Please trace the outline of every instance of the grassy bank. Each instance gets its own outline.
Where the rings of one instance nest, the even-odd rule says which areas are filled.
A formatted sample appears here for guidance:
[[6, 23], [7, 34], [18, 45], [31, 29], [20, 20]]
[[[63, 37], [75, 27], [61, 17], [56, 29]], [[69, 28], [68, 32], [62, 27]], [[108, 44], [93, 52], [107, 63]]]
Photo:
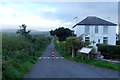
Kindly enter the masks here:
[[67, 59], [70, 60], [78, 62], [80, 62], [91, 65], [103, 68], [115, 70], [120, 71], [120, 67], [119, 69], [120, 65], [120, 64], [115, 64], [108, 62], [103, 61], [99, 61], [92, 59], [90, 59], [82, 60], [81, 56], [79, 56], [72, 58], [71, 55], [69, 55], [65, 49], [65, 42], [60, 42], [56, 40], [54, 41], [55, 47], [55, 48], [61, 55], [62, 56]]
[[3, 66], [2, 71], [2, 76], [3, 74], [2, 80], [18, 80], [22, 78], [30, 69], [33, 64], [35, 63], [39, 56], [41, 56], [43, 51], [44, 51], [50, 42], [51, 39], [49, 37], [37, 36], [32, 36], [33, 40], [32, 41], [28, 40], [23, 36], [18, 35], [18, 36], [13, 35], [9, 35], [3, 34], [2, 37], [2, 68]]

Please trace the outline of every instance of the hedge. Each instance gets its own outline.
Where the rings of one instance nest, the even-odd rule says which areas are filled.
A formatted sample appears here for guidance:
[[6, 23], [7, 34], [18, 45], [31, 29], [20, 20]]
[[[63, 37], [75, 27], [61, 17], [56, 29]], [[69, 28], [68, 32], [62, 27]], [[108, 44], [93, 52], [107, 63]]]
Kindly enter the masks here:
[[119, 45], [120, 45], [120, 40], [116, 41], [116, 44]]
[[120, 56], [120, 45], [113, 45], [101, 44], [97, 44], [98, 48], [98, 51], [100, 51], [102, 55], [106, 58], [113, 59], [118, 59]]

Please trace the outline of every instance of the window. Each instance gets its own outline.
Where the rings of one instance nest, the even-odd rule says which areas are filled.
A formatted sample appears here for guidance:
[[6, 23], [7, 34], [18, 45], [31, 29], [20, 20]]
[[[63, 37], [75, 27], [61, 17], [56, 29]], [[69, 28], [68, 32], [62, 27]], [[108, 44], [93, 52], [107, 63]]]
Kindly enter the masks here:
[[85, 42], [89, 42], [90, 41], [90, 37], [85, 37]]
[[103, 42], [104, 44], [108, 44], [108, 37], [103, 37]]
[[98, 43], [100, 43], [100, 39], [98, 39]]
[[108, 34], [108, 26], [103, 26], [103, 34]]
[[98, 33], [98, 26], [95, 26], [95, 33]]
[[85, 26], [85, 33], [90, 33], [90, 26]]

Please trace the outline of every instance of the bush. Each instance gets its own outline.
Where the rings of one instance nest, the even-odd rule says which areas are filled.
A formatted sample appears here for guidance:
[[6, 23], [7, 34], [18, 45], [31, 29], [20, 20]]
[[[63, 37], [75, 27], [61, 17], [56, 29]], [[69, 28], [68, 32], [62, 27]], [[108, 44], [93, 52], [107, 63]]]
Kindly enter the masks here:
[[119, 45], [120, 45], [120, 40], [116, 41], [116, 44]]
[[[6, 67], [6, 69], [7, 71], [3, 73], [3, 75], [5, 77], [6, 80], [10, 79], [9, 80], [15, 80], [15, 78], [20, 78], [21, 77], [21, 73], [17, 70], [17, 68], [14, 67], [14, 66], [8, 66], [8, 67]], [[4, 74], [6, 74], [4, 75]], [[5, 76], [6, 75], [6, 76]]]
[[83, 42], [82, 39], [82, 37], [68, 37], [66, 41], [66, 45], [67, 53], [72, 54], [72, 49], [74, 49], [75, 53], [76, 56], [76, 52], [78, 49], [82, 49], [81, 48], [89, 45], [91, 43], [87, 42]]
[[65, 41], [63, 42], [59, 42], [58, 40], [54, 40], [55, 48], [61, 55], [61, 56], [66, 57], [70, 56], [71, 55], [67, 54], [66, 48], [65, 44], [66, 45]]
[[98, 51], [100, 51], [102, 55], [106, 58], [111, 59], [118, 59], [120, 56], [120, 45], [111, 45], [101, 44], [97, 44], [98, 48]]
[[67, 54], [72, 55], [72, 50], [74, 50], [74, 56], [77, 56], [77, 50], [82, 48], [83, 47], [87, 46], [91, 43], [87, 42], [83, 42], [82, 39], [82, 37], [69, 37], [65, 40], [67, 41], [63, 41], [61, 42], [56, 39], [55, 42], [56, 47], [57, 45], [58, 51], [60, 47], [61, 50], [59, 51], [63, 50], [61, 51], [66, 52], [66, 55], [69, 55]]
[[[8, 34], [10, 35], [3, 34], [2, 37], [2, 62], [3, 60], [2, 64], [3, 80], [15, 80], [19, 78], [22, 78], [25, 73], [30, 69], [32, 64], [34, 64], [40, 55], [42, 54], [43, 50], [45, 50], [46, 46], [50, 43], [51, 38], [47, 37], [39, 36], [32, 36], [33, 41], [29, 40], [25, 40], [27, 39], [23, 36], [17, 35], [18, 36], [14, 35], [12, 35]], [[29, 47], [31, 47], [32, 51], [33, 49], [34, 55], [32, 55], [31, 56], [30, 51]]]

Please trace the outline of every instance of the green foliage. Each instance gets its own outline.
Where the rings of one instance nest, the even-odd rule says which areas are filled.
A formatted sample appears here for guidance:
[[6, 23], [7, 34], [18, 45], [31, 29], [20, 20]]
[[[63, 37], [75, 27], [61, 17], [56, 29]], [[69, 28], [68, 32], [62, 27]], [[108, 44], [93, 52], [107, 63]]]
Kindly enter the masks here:
[[118, 59], [120, 56], [120, 45], [111, 45], [101, 44], [96, 45], [98, 46], [98, 51], [100, 51], [102, 55], [106, 56], [105, 57], [105, 58]]
[[57, 29], [56, 28], [53, 32], [51, 29], [50, 34], [52, 35], [56, 35], [58, 37], [59, 41], [65, 41], [67, 37], [69, 37], [73, 35], [73, 31], [70, 30], [70, 29], [62, 27], [61, 27]]
[[120, 40], [116, 41], [116, 44], [119, 45], [120, 45]]
[[[31, 68], [32, 64], [34, 64], [38, 58], [40, 56], [41, 56], [42, 53], [50, 42], [51, 38], [47, 37], [39, 36], [32, 36], [32, 39], [36, 39], [35, 40], [31, 42], [30, 40], [26, 40], [25, 36], [19, 35], [9, 35], [3, 34], [2, 37], [2, 61], [3, 61], [2, 63], [3, 67], [2, 65], [3, 76], [3, 80], [16, 80], [23, 77], [26, 72]], [[33, 56], [31, 56], [29, 49], [30, 46], [34, 46], [31, 49], [34, 51], [35, 55]]]
[[69, 37], [65, 40], [67, 41], [61, 41], [63, 42], [56, 41], [56, 43], [54, 44], [58, 45], [59, 48], [71, 55], [72, 54], [72, 50], [74, 50], [75, 53], [74, 53], [76, 57], [77, 50], [82, 48], [83, 47], [87, 46], [91, 43], [87, 42], [83, 42], [82, 39], [82, 37], [81, 36], [79, 37]]
[[32, 63], [27, 61], [27, 62], [22, 65], [20, 69], [20, 71], [25, 73], [29, 71], [31, 67], [30, 67]]
[[61, 54], [63, 57], [70, 56], [70, 55], [66, 53], [65, 42], [59, 42], [58, 40], [54, 40], [55, 48], [55, 50], [56, 48], [58, 52], [61, 53]]
[[18, 26], [21, 28], [19, 29], [18, 29], [16, 33], [20, 34], [25, 37], [25, 40], [29, 41], [33, 41], [32, 40], [31, 34], [30, 36], [29, 34], [31, 30], [27, 31], [26, 28], [28, 27], [24, 24], [21, 25], [23, 26]]
[[[117, 34], [118, 41], [120, 41], [120, 33]], [[120, 28], [120, 23], [119, 26]], [[119, 44], [120, 46], [120, 43]]]
[[[18, 69], [13, 66], [7, 66], [5, 70], [7, 70], [3, 72], [3, 76], [4, 79], [8, 80], [6, 79], [13, 80], [11, 79], [16, 80], [14, 78], [18, 77], [19, 79], [21, 77], [21, 73], [17, 70]], [[6, 76], [4, 76], [4, 74], [6, 74]], [[5, 79], [4, 77], [5, 77], [6, 77]]]
[[92, 48], [92, 51], [95, 52], [97, 51], [96, 48], [95, 48], [92, 46], [87, 46], [87, 48]]
[[[30, 46], [30, 43], [26, 41], [25, 42], [24, 36], [18, 36], [6, 35], [5, 33], [2, 37], [2, 48], [7, 50], [11, 50], [12, 51], [18, 49], [16, 50], [21, 49], [25, 49], [29, 44]], [[9, 44], [8, 45], [8, 43], [9, 43]], [[26, 46], [26, 44], [27, 44], [27, 45]], [[8, 48], [8, 46], [9, 46], [9, 47]]]
[[120, 64], [115, 64], [108, 62], [103, 61], [99, 61], [92, 59], [88, 59], [82, 60], [82, 57], [81, 56], [71, 57], [70, 53], [69, 55], [68, 52], [64, 50], [63, 45], [62, 47], [59, 45], [63, 44], [62, 45], [66, 42], [63, 43], [62, 41], [62, 43], [57, 41], [57, 40], [54, 41], [55, 47], [55, 48], [61, 55], [62, 56], [67, 59], [70, 60], [78, 62], [82, 62], [83, 63], [92, 65], [104, 68], [115, 70], [120, 71], [120, 67], [119, 69]]
[[16, 33], [19, 33], [23, 35], [28, 35], [29, 32], [30, 34], [30, 30], [28, 31], [26, 31], [27, 26], [25, 24], [21, 24], [23, 25], [18, 27], [20, 27], [20, 29], [18, 29]]
[[66, 41], [66, 48], [68, 53], [71, 54], [72, 54], [72, 49], [74, 49], [76, 53], [76, 50], [83, 48], [82, 47], [88, 46], [89, 44], [89, 42], [84, 42], [82, 41], [82, 37], [68, 37]]
[[50, 31], [49, 31], [51, 36], [55, 36], [55, 32], [52, 30]]
[[73, 61], [80, 62], [92, 65], [100, 67], [109, 69], [116, 70], [120, 71], [120, 68], [117, 66], [120, 66], [120, 64], [116, 64], [108, 62], [103, 61], [99, 61], [92, 59], [88, 59], [82, 60], [82, 57], [80, 56], [76, 56], [78, 57], [70, 58], [72, 57], [68, 58], [66, 58]]

